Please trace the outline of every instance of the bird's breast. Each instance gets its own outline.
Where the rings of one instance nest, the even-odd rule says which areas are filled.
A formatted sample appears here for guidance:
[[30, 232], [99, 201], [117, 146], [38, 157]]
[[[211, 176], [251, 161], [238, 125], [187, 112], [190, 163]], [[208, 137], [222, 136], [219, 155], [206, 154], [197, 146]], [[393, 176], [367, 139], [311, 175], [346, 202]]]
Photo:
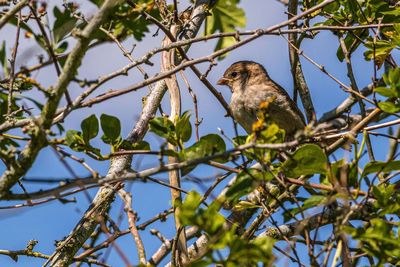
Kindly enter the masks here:
[[247, 133], [251, 133], [252, 131], [252, 127], [253, 123], [257, 120], [256, 116], [249, 110], [246, 104], [246, 99], [244, 95], [240, 94], [241, 95], [233, 93], [232, 96], [230, 106], [231, 109], [235, 120], [245, 129]]

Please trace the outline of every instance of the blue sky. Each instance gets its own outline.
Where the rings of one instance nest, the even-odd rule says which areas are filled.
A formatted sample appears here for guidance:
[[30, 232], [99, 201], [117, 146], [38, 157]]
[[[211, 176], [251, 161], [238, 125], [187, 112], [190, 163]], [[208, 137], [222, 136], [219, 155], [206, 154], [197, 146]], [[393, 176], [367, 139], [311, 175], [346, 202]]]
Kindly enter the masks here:
[[[18, 250], [24, 248], [30, 239], [40, 240], [35, 250], [48, 254], [54, 251], [54, 240], [60, 240], [69, 233], [79, 220], [88, 205], [87, 200], [80, 194], [76, 194], [77, 204], [63, 204], [57, 201], [38, 206], [18, 209], [0, 210], [0, 249]], [[208, 78], [214, 85], [229, 65], [238, 60], [254, 60], [264, 65], [273, 79], [284, 87], [291, 94], [293, 89], [286, 41], [280, 36], [265, 36], [232, 52], [213, 69]], [[123, 136], [127, 135], [136, 122], [141, 110], [141, 99], [149, 90], [145, 88], [136, 92], [116, 98], [88, 109], [73, 112], [65, 122], [65, 129], [79, 129], [81, 120], [93, 113], [99, 117], [103, 112], [115, 116], [121, 120]], [[198, 98], [200, 117], [205, 119], [200, 128], [200, 135], [217, 132], [219, 127], [229, 136], [234, 136], [231, 120], [224, 117], [224, 110], [208, 91], [188, 69], [186, 74]], [[338, 104], [347, 97], [338, 85], [315, 67], [306, 61], [302, 60], [305, 76], [309, 85], [318, 117]], [[303, 48], [306, 54], [311, 57], [346, 84], [349, 84], [345, 64], [338, 61], [335, 54], [338, 46], [337, 37], [327, 32], [319, 34], [315, 39], [303, 41]], [[170, 190], [157, 184], [136, 182], [132, 185], [133, 207], [138, 213], [142, 222], [170, 207]], [[91, 79], [118, 69], [129, 63], [115, 45], [106, 44], [87, 54], [79, 71], [79, 76]], [[245, 10], [247, 18], [247, 29], [265, 28], [285, 20], [284, 7], [276, 1], [253, 0], [255, 1], [242, 1], [242, 6]], [[26, 176], [41, 178], [72, 177], [51, 150], [47, 148], [41, 152], [34, 165]], [[161, 245], [160, 241], [147, 233], [150, 228], [156, 228], [168, 238], [173, 237], [173, 222], [169, 220], [163, 223], [156, 223], [141, 234], [149, 257]], [[355, 75], [361, 88], [370, 83], [373, 72], [372, 64], [363, 60], [362, 50], [358, 50], [354, 56]], [[104, 85], [94, 96], [110, 89], [119, 89], [139, 81], [141, 77], [136, 70], [131, 70], [128, 77], [118, 78]], [[160, 46], [161, 36], [153, 37], [154, 27], [143, 42], [137, 44], [132, 57], [141, 57], [152, 47]], [[17, 264], [6, 256], [0, 256], [0, 266], [38, 266], [44, 261], [21, 256]], [[136, 249], [132, 237], [128, 235], [119, 239], [118, 243], [130, 258], [131, 263], [137, 262]], [[209, 54], [213, 49], [215, 41], [193, 45], [188, 54], [193, 58]], [[56, 78], [53, 68], [49, 67], [39, 72], [36, 78], [46, 86], [53, 84]], [[157, 165], [157, 158], [149, 155], [142, 159], [134, 158], [133, 167], [140, 161], [139, 169]], [[195, 173], [198, 177], [208, 177], [222, 172], [205, 166], [198, 168]], [[7, 27], [0, 36], [0, 43], [4, 39], [10, 44], [14, 38], [15, 28]], [[183, 110], [193, 109], [193, 104], [182, 82]], [[377, 139], [377, 158], [383, 159], [387, 151], [387, 142]], [[88, 163], [103, 174], [107, 172], [108, 162], [97, 162], [88, 158]], [[124, 266], [113, 249], [108, 262], [113, 266]], [[157, 149], [162, 141], [150, 133], [145, 139], [151, 143], [153, 149]], [[87, 171], [74, 162], [68, 161], [78, 175], [83, 176], [88, 175]], [[114, 218], [119, 214], [121, 203], [117, 197], [111, 212]], [[21, 52], [32, 48], [34, 41], [22, 39]], [[144, 66], [151, 75], [159, 71], [158, 58], [153, 60], [155, 67]], [[226, 87], [217, 87], [228, 102], [231, 94]], [[36, 59], [24, 57], [17, 60], [19, 64], [33, 63]], [[92, 145], [101, 147], [105, 154], [108, 150], [97, 137]], [[72, 96], [78, 95], [81, 89], [74, 85], [69, 88]], [[32, 191], [39, 189], [38, 185], [26, 184], [27, 189]], [[184, 189], [200, 189], [191, 184], [183, 184]], [[166, 97], [163, 103], [164, 110], [168, 110], [168, 102]], [[132, 46], [132, 39], [123, 43], [128, 48]], [[17, 202], [2, 202], [1, 206], [11, 205]], [[159, 174], [155, 178], [166, 178], [166, 174]], [[124, 221], [120, 229], [126, 229], [128, 225]], [[206, 70], [208, 65], [202, 64], [199, 69]], [[93, 197], [97, 190], [89, 190]], [[88, 5], [88, 14], [94, 9]], [[32, 93], [36, 98], [41, 96], [37, 93]], [[339, 151], [338, 155], [348, 152]], [[0, 172], [5, 168], [0, 165]], [[16, 186], [13, 191], [20, 191]]]

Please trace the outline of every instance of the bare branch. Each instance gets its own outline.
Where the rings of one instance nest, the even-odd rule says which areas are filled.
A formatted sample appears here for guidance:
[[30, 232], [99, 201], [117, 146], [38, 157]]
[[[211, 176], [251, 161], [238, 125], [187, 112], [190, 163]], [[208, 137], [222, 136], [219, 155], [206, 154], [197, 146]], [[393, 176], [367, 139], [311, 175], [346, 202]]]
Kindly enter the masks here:
[[[312, 101], [309, 89], [304, 76], [299, 58], [299, 56], [294, 47], [299, 47], [301, 43], [301, 40], [298, 40], [296, 33], [292, 33], [288, 35], [289, 47], [289, 55], [292, 75], [294, 83], [294, 92], [293, 96], [296, 103], [297, 93], [299, 91], [303, 105], [306, 112], [306, 116], [309, 123], [316, 120], [316, 115], [314, 107]], [[298, 0], [289, 0], [288, 3], [288, 13], [289, 18], [297, 14], [298, 4]], [[293, 24], [288, 25], [288, 29], [297, 28], [297, 21]]]
[[13, 16], [25, 6], [29, 3], [29, 0], [21, 0], [10, 10], [4, 15], [0, 18], [0, 30]]

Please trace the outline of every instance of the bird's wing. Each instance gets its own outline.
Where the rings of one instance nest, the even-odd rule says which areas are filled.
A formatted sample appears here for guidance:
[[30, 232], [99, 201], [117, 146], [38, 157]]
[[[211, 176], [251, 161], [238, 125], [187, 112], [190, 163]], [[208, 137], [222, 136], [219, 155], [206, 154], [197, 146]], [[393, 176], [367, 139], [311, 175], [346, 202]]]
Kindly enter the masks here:
[[255, 114], [259, 108], [259, 107], [262, 102], [266, 101], [272, 97], [275, 97], [275, 101], [272, 102], [269, 107], [269, 114], [272, 120], [276, 122], [281, 128], [286, 130], [287, 133], [292, 133], [298, 130], [304, 129], [305, 123], [303, 115], [286, 91], [273, 81], [268, 82], [260, 85], [254, 86], [247, 88], [248, 95], [247, 98], [248, 100], [247, 105]]
[[283, 92], [284, 97], [287, 103], [289, 103], [290, 109], [291, 110], [300, 118], [304, 125], [305, 127], [306, 123], [303, 113], [300, 110], [296, 104], [291, 98], [288, 94], [286, 90], [284, 89], [278, 84], [271, 80], [271, 83], [281, 92]]

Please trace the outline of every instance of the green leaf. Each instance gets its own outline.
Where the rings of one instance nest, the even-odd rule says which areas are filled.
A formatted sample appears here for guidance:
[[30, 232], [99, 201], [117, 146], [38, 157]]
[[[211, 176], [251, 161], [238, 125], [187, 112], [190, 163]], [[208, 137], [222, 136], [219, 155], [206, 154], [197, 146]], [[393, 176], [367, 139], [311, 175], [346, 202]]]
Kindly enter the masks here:
[[[198, 142], [192, 146], [185, 150], [185, 153], [186, 159], [192, 159], [202, 157], [210, 156], [215, 154], [222, 153], [226, 151], [226, 145], [224, 141], [219, 135], [215, 134], [210, 134], [200, 138], [199, 142]], [[226, 160], [222, 160], [223, 163]]]
[[396, 113], [400, 111], [400, 105], [396, 105], [395, 103], [388, 101], [384, 101], [386, 102], [380, 102], [378, 103], [378, 107], [383, 111], [387, 113]]
[[382, 216], [388, 214], [399, 214], [400, 208], [400, 197], [397, 193], [396, 185], [394, 184], [382, 184], [377, 186], [373, 186], [373, 196], [377, 201], [375, 204], [376, 209], [379, 210], [379, 215]]
[[108, 115], [106, 114], [102, 114], [100, 118], [101, 126], [104, 136], [102, 137], [102, 141], [107, 140], [111, 143], [115, 143], [120, 136], [121, 132], [121, 127], [119, 119], [113, 116]]
[[238, 201], [240, 197], [248, 194], [251, 192], [259, 185], [263, 182], [272, 180], [274, 176], [272, 173], [256, 168], [250, 168], [239, 173], [235, 181], [228, 189], [226, 194], [227, 200], [228, 200], [234, 203]]
[[394, 69], [390, 69], [388, 76], [390, 84], [397, 84], [399, 80], [400, 76], [400, 68], [396, 68]]
[[[377, 92], [382, 95], [389, 98], [399, 98], [400, 96], [400, 68], [396, 67], [396, 68], [390, 70], [382, 75], [384, 81], [386, 85], [386, 87], [379, 87], [374, 89], [375, 92]], [[383, 103], [385, 104], [381, 104], [383, 108], [387, 110], [387, 112], [391, 113], [396, 112], [396, 108], [391, 104]]]
[[245, 240], [233, 232], [233, 230], [224, 233], [222, 238], [218, 240], [218, 244], [220, 249], [227, 247], [226, 251], [229, 251], [229, 255], [224, 262], [223, 266], [233, 267], [240, 266], [274, 266], [274, 258], [272, 250], [274, 245], [274, 240], [269, 237], [258, 237], [250, 241]]
[[374, 162], [370, 162], [366, 164], [362, 173], [362, 175], [363, 177], [372, 173], [380, 172], [381, 173], [387, 173], [393, 171], [400, 170], [400, 161], [391, 161], [387, 162], [375, 161]]
[[66, 134], [65, 143], [72, 149], [78, 152], [84, 152], [91, 156], [93, 156], [93, 154], [97, 156], [96, 159], [102, 159], [102, 156], [100, 152], [100, 149], [92, 147], [91, 145], [83, 140], [83, 137], [81, 132], [73, 130], [69, 130]]
[[149, 121], [150, 131], [154, 132], [156, 134], [161, 137], [168, 138], [170, 132], [174, 132], [175, 131], [175, 127], [171, 121], [166, 117], [158, 117]]
[[390, 85], [390, 81], [389, 78], [388, 73], [383, 73], [382, 77], [384, 82], [386, 85]]
[[235, 182], [228, 189], [226, 195], [227, 199], [234, 202], [238, 200], [239, 200], [239, 198], [253, 191], [255, 187], [259, 185], [259, 181], [258, 180], [253, 178], [254, 177], [253, 173], [257, 173], [260, 171], [253, 169], [249, 169], [249, 173], [243, 172], [240, 173], [237, 177]]
[[[211, 134], [201, 137], [199, 141], [193, 145], [181, 151], [180, 156], [181, 161], [197, 159], [225, 152], [226, 150], [226, 145], [223, 139], [218, 135], [214, 134]], [[197, 166], [189, 166], [189, 167], [182, 169], [182, 175], [185, 175], [195, 168]], [[226, 162], [226, 159], [213, 159], [216, 161], [222, 162]]]
[[380, 40], [374, 41], [370, 36], [368, 40], [365, 44], [365, 47], [368, 49], [364, 53], [365, 60], [375, 60], [376, 64], [380, 67], [388, 56], [389, 56], [393, 49], [396, 48], [396, 44], [394, 44], [390, 41], [384, 40]]
[[194, 191], [190, 191], [183, 202], [180, 207], [180, 210], [179, 219], [183, 225], [189, 225], [193, 224], [193, 220], [195, 219], [196, 211], [200, 205], [201, 201], [201, 196], [198, 192]]
[[188, 193], [186, 198], [182, 204], [178, 203], [177, 205], [180, 209], [179, 219], [183, 225], [187, 226], [192, 225], [196, 226], [210, 234], [215, 234], [222, 229], [225, 222], [225, 218], [218, 212], [221, 206], [217, 201], [212, 202], [206, 209], [200, 208], [201, 200], [202, 198], [200, 194], [194, 191]]
[[[348, 34], [347, 35], [344, 39], [344, 42], [347, 49], [350, 55], [360, 46], [361, 42], [357, 41], [360, 39], [364, 39], [368, 36], [368, 32], [361, 29]], [[341, 45], [339, 45], [338, 49], [336, 54], [338, 59], [339, 59], [342, 63], [345, 57], [341, 46]]]
[[183, 141], [181, 142], [187, 142], [190, 138], [192, 134], [192, 127], [190, 123], [190, 111], [185, 111], [180, 118], [177, 119], [175, 129], [176, 127], [176, 134], [178, 138], [179, 139]]
[[[216, 32], [235, 32], [237, 27], [242, 28], [246, 27], [246, 19], [245, 14], [243, 9], [238, 7], [239, 0], [219, 0], [215, 5], [211, 11], [212, 15], [207, 18], [206, 29], [206, 35], [212, 34]], [[229, 46], [235, 43], [235, 38], [231, 37], [225, 38], [219, 38], [219, 39], [215, 48], [215, 51]], [[219, 59], [223, 59], [227, 54], [219, 56]]]
[[8, 70], [7, 66], [8, 66], [7, 60], [6, 49], [6, 43], [7, 42], [3, 41], [2, 46], [0, 50], [0, 62], [3, 68], [4, 76], [7, 77], [8, 75]]
[[[368, 224], [362, 226], [358, 228], [348, 227], [344, 227], [344, 230], [350, 234], [353, 238], [360, 241], [361, 249], [368, 254], [379, 259], [380, 263], [395, 262], [397, 263], [400, 256], [399, 237], [398, 230], [395, 223], [389, 221], [385, 218], [373, 218], [368, 220]], [[385, 264], [377, 264], [380, 265], [385, 266]]]
[[395, 92], [388, 88], [384, 87], [378, 87], [374, 89], [374, 93], [375, 92], [383, 96], [388, 97], [396, 97]]
[[144, 141], [140, 141], [136, 143], [133, 143], [132, 145], [132, 149], [137, 150], [150, 150], [150, 144], [148, 142]]
[[113, 32], [117, 37], [133, 35], [136, 40], [141, 41], [145, 35], [146, 32], [149, 32], [148, 26], [148, 22], [141, 16], [131, 17], [133, 16], [131, 16], [118, 21], [115, 25]]
[[334, 2], [324, 7], [323, 10], [328, 13], [333, 13], [339, 9], [340, 5], [340, 3], [336, 2]]
[[[129, 4], [125, 3], [116, 6], [113, 10], [109, 15], [107, 20], [102, 26], [108, 30], [113, 33], [118, 40], [122, 41], [127, 38], [133, 36], [136, 40], [141, 41], [147, 32], [149, 32], [149, 25], [152, 23], [142, 15], [143, 11], [147, 11], [152, 16], [159, 20], [161, 19], [158, 8], [154, 8], [154, 1], [150, 0], [136, 0], [135, 3], [136, 7], [132, 8]], [[109, 37], [103, 32], [101, 30], [97, 30], [94, 35], [94, 39], [97, 39], [103, 41], [110, 41]], [[92, 2], [99, 6], [100, 6], [103, 1], [101, 0], [92, 0]]]
[[345, 159], [342, 159], [338, 161], [331, 164], [331, 174], [338, 180], [344, 179], [342, 178], [345, 177], [347, 178], [347, 185], [350, 186], [357, 187], [359, 183], [358, 161], [356, 160], [351, 161], [353, 162], [347, 163]]
[[385, 185], [387, 184], [380, 184], [380, 185], [372, 187], [372, 192], [374, 197], [377, 201], [379, 203], [376, 203], [383, 206], [381, 207], [388, 205], [391, 198], [395, 193], [396, 195], [395, 189], [393, 184]]
[[80, 134], [80, 132], [75, 130], [69, 130], [66, 132], [66, 136], [65, 140], [67, 145], [70, 146], [74, 143], [75, 143], [77, 139], [76, 136]]
[[400, 15], [400, 8], [396, 8], [396, 9], [384, 12], [382, 12], [383, 14], [388, 15], [393, 15], [397, 17], [399, 17]]
[[242, 145], [244, 145], [246, 143], [247, 137], [248, 136], [236, 136], [238, 137], [234, 137], [232, 140], [235, 147]]
[[88, 144], [90, 140], [94, 138], [98, 135], [99, 129], [99, 125], [97, 117], [93, 114], [92, 115], [88, 117], [82, 121], [81, 125], [83, 140]]
[[312, 196], [306, 200], [304, 202], [302, 207], [305, 209], [311, 208], [316, 206], [320, 204], [326, 200], [326, 196], [318, 195], [314, 195]]
[[297, 214], [308, 209], [315, 207], [323, 203], [327, 199], [326, 196], [320, 195], [312, 195], [312, 196], [304, 201], [302, 206], [301, 207], [297, 207], [290, 209], [287, 210], [284, 214], [284, 222], [287, 222], [297, 215], [295, 214]]
[[[117, 144], [117, 148], [119, 148], [127, 150], [150, 150], [150, 145], [148, 142], [144, 141], [140, 141], [136, 143], [132, 143], [127, 140], [120, 140], [122, 141]], [[106, 138], [105, 142], [108, 143], [106, 142], [110, 143]]]
[[175, 127], [171, 120], [170, 120], [166, 117], [158, 117], [149, 121], [150, 130], [159, 136], [167, 139], [167, 141], [173, 145], [178, 145], [178, 143], [175, 131]]
[[[338, 161], [331, 163], [330, 170], [331, 168], [331, 173], [333, 177], [336, 177], [336, 179], [340, 179], [341, 174], [342, 176], [343, 171], [347, 169], [348, 167], [348, 166], [347, 162], [343, 159], [338, 160]], [[326, 175], [320, 175], [319, 180], [321, 184], [328, 185], [332, 185], [330, 181]]]
[[104, 134], [101, 138], [102, 141], [106, 144], [112, 145], [112, 151], [116, 151], [117, 149], [121, 147], [122, 148], [126, 146], [127, 148], [128, 150], [130, 146], [126, 143], [128, 142], [123, 142], [123, 141], [120, 135], [117, 139], [112, 139], [105, 135]]
[[327, 157], [323, 151], [318, 145], [312, 144], [306, 144], [295, 151], [293, 155], [282, 165], [282, 170], [287, 176], [292, 177], [297, 177], [302, 175], [321, 174], [326, 174]]
[[53, 27], [54, 43], [57, 43], [56, 44], [64, 38], [67, 34], [71, 33], [72, 29], [75, 27], [77, 20], [76, 18], [72, 17], [71, 13], [68, 9], [64, 9], [64, 12], [61, 12], [59, 8], [56, 5], [53, 10], [54, 15], [56, 19], [55, 20]]
[[82, 137], [82, 133], [78, 131], [74, 130], [69, 130], [66, 132], [66, 136], [65, 141], [68, 146], [72, 149], [79, 152], [83, 151], [85, 146], [84, 141]]
[[[271, 144], [282, 143], [285, 138], [285, 131], [279, 128], [279, 126], [271, 120], [268, 114], [268, 109], [270, 104], [272, 100], [264, 103], [262, 108], [258, 115], [260, 118], [257, 123], [253, 125], [254, 129], [253, 128], [254, 132], [250, 134], [247, 138], [246, 143], [252, 143], [255, 141], [256, 144]], [[277, 150], [260, 148], [254, 148], [250, 149], [247, 149], [244, 154], [250, 159], [254, 159], [258, 161], [269, 162], [276, 156]]]
[[63, 42], [53, 51], [57, 54], [61, 54], [65, 52], [68, 47], [68, 42], [66, 41]]
[[234, 210], [237, 211], [243, 211], [248, 209], [261, 208], [261, 206], [248, 201], [239, 201], [239, 203], [238, 203], [234, 206]]

